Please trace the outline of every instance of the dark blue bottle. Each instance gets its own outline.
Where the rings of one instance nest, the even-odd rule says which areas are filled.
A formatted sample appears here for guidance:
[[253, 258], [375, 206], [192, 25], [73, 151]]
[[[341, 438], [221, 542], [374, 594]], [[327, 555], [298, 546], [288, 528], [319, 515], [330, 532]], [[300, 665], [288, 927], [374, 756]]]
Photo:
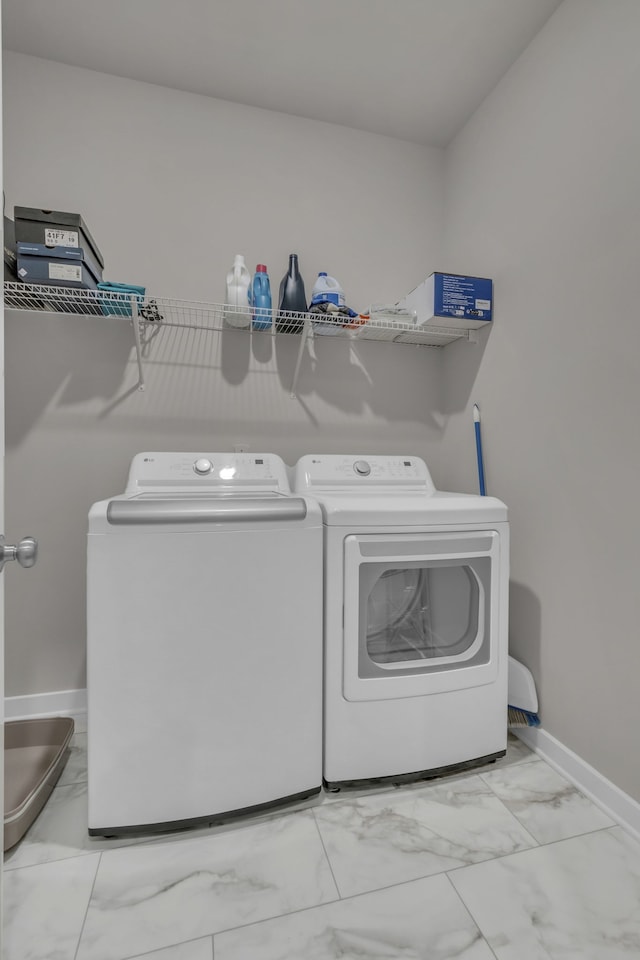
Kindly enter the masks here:
[[278, 314], [276, 325], [277, 330], [284, 332], [300, 332], [304, 322], [302, 318], [290, 314], [307, 313], [307, 304], [303, 278], [299, 271], [297, 254], [290, 254], [289, 259], [289, 268], [280, 284]]

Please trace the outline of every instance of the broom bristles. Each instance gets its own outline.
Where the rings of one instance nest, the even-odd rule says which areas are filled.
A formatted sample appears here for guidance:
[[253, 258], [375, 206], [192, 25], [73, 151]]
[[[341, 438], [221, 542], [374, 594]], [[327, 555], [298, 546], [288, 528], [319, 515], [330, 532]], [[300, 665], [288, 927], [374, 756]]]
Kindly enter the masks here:
[[509, 705], [508, 708], [508, 726], [517, 728], [532, 727], [536, 727], [540, 726], [540, 719], [538, 714]]

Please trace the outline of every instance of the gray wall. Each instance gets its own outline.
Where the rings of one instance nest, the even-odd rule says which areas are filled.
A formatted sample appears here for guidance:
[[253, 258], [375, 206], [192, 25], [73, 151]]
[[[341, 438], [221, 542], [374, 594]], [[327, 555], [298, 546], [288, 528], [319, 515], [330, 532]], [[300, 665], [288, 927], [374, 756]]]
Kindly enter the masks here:
[[[225, 276], [236, 252], [244, 252], [251, 270], [258, 261], [267, 263], [275, 290], [292, 251], [297, 251], [309, 289], [319, 269], [339, 277], [351, 306], [364, 310], [370, 302], [393, 302], [421, 280], [440, 256], [443, 197], [443, 152], [406, 142], [111, 77], [13, 53], [5, 53], [5, 187], [8, 211], [18, 204], [82, 212], [105, 256], [107, 278], [145, 284], [154, 295], [214, 301], [223, 299]], [[42, 546], [38, 565], [30, 572], [7, 570], [6, 689], [7, 696], [83, 687], [85, 658], [85, 544], [87, 511], [92, 502], [123, 490], [131, 455], [145, 449], [220, 450], [245, 440], [253, 450], [272, 450], [293, 463], [301, 453], [317, 451], [408, 452], [425, 456], [433, 466], [443, 424], [437, 415], [441, 351], [398, 345], [321, 340], [303, 360], [297, 400], [289, 396], [298, 343], [295, 339], [165, 330], [151, 343], [146, 360], [147, 391], [138, 393], [129, 321], [9, 313], [6, 318], [7, 530], [12, 536], [34, 533]]]
[[465, 440], [474, 400], [481, 406], [488, 490], [509, 503], [512, 528], [511, 649], [536, 674], [544, 728], [639, 801], [638, 730], [640, 726], [640, 593], [638, 589], [640, 436], [638, 425], [640, 333], [636, 304], [640, 224], [640, 114], [638, 110], [640, 10], [637, 0], [566, 0], [453, 143], [447, 153], [447, 194], [444, 262], [460, 270], [496, 278], [496, 325], [475, 353], [448, 347], [444, 360], [446, 429], [444, 481], [455, 488], [475, 490], [474, 451]]

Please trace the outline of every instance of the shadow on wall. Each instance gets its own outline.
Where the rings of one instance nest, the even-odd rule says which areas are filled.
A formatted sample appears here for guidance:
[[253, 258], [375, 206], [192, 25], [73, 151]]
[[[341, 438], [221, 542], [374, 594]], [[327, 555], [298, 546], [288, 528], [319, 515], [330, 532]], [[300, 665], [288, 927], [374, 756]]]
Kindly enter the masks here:
[[121, 388], [128, 369], [133, 337], [129, 323], [121, 318], [84, 317], [25, 312], [7, 310], [5, 320], [5, 342], [6, 364], [5, 377], [6, 403], [11, 415], [6, 417], [6, 446], [8, 450], [18, 446], [55, 397], [58, 404], [77, 404], [97, 398], [116, 398]]
[[[374, 375], [369, 374], [358, 357], [357, 349], [351, 340], [341, 337], [319, 336], [305, 345], [300, 366], [296, 395], [303, 405], [305, 396], [315, 394], [329, 404], [339, 406], [343, 412], [361, 415], [367, 407], [371, 408], [375, 402], [374, 385], [379, 382]], [[277, 369], [282, 389], [291, 391], [301, 339], [295, 336], [295, 348], [293, 352], [283, 338], [276, 338]], [[386, 410], [385, 415], [392, 417]]]
[[517, 660], [529, 668], [536, 682], [536, 686], [539, 693], [539, 682], [541, 667], [541, 606], [539, 598], [526, 586], [512, 580], [509, 589], [509, 653]]
[[[6, 390], [10, 415], [7, 419], [6, 448], [17, 448], [46, 411], [75, 406], [82, 416], [96, 422], [119, 410], [146, 431], [161, 423], [187, 429], [206, 423], [208, 429], [241, 425], [285, 429], [294, 422], [316, 429], [334, 422], [374, 428], [376, 420], [422, 424], [435, 434], [442, 432], [442, 419], [439, 413], [442, 351], [412, 345], [362, 342], [340, 337], [317, 337], [304, 346], [294, 400], [289, 401], [301, 342], [300, 337], [230, 329], [219, 332], [185, 328], [146, 328], [143, 332], [143, 361], [147, 390], [139, 395], [131, 324], [127, 318], [104, 318], [7, 311], [6, 334]], [[322, 404], [337, 412], [338, 417], [323, 411]]]
[[[420, 421], [439, 434], [443, 428], [440, 415], [441, 351], [412, 345], [366, 342], [339, 337], [318, 336], [305, 347], [300, 368], [296, 394], [303, 407], [306, 397], [315, 396], [346, 414], [361, 416], [366, 414], [382, 418], [386, 421]], [[295, 338], [294, 350], [281, 338], [276, 338], [277, 367], [282, 389], [291, 391], [300, 342]]]
[[[439, 384], [424, 382], [433, 375], [435, 352], [412, 346], [358, 342], [346, 337], [319, 336], [308, 340], [303, 351], [294, 395], [310, 420], [317, 426], [317, 419], [305, 402], [305, 398], [313, 395], [346, 414], [362, 415], [366, 412], [380, 415], [389, 420], [411, 419], [427, 422], [430, 427], [439, 431], [441, 427], [440, 419], [436, 417], [433, 402], [426, 403], [417, 410], [415, 404], [416, 395], [427, 393], [432, 401], [436, 399]], [[291, 394], [301, 341], [300, 335], [248, 334], [230, 329], [222, 332], [220, 351], [220, 368], [225, 381], [232, 385], [240, 385], [261, 365], [277, 374], [280, 387], [286, 394]], [[402, 356], [412, 356], [413, 350], [419, 350], [424, 362], [424, 380], [422, 384], [402, 379]], [[398, 359], [397, 375], [394, 379], [394, 358]]]
[[476, 330], [477, 340], [476, 344], [463, 341], [453, 344], [447, 348], [447, 362], [445, 366], [445, 372], [443, 388], [443, 414], [447, 416], [465, 411], [468, 407], [492, 328], [491, 324]]

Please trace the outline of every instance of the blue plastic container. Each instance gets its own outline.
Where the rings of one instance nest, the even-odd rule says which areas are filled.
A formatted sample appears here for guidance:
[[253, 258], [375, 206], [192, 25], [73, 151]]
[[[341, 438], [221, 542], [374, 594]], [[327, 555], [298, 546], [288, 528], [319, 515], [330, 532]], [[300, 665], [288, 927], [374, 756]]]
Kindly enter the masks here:
[[97, 285], [100, 295], [102, 312], [106, 315], [132, 316], [131, 298], [135, 297], [140, 307], [144, 306], [145, 292], [145, 287], [136, 285], [106, 281], [102, 281]]
[[250, 304], [252, 308], [252, 327], [256, 330], [266, 330], [272, 326], [272, 301], [269, 276], [265, 264], [258, 264], [255, 272], [250, 290]]

